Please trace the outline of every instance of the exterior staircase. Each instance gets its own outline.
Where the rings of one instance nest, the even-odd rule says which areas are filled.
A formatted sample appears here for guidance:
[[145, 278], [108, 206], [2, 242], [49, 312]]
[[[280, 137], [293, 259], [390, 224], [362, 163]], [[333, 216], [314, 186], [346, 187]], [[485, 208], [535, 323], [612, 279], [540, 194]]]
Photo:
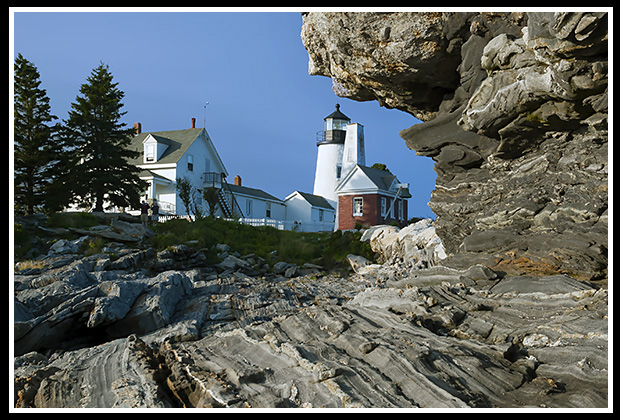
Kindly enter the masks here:
[[230, 186], [226, 180], [223, 174], [215, 173], [205, 173], [205, 186], [209, 185], [218, 189], [218, 203], [225, 218], [233, 219], [244, 218], [243, 213]]

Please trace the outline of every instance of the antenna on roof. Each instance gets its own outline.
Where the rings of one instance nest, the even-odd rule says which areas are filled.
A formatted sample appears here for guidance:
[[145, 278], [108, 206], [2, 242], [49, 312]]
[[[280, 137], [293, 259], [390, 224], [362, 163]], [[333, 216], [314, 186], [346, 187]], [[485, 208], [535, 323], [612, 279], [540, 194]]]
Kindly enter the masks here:
[[205, 130], [206, 128], [206, 108], [208, 104], [209, 106], [209, 102], [207, 101], [204, 106], [204, 120], [203, 122]]

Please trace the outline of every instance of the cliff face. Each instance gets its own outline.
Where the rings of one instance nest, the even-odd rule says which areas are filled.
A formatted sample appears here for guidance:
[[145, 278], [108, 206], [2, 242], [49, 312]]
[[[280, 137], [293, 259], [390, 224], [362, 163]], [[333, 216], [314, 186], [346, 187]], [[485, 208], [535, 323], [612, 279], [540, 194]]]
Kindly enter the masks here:
[[505, 273], [538, 275], [562, 273], [588, 281], [607, 277], [608, 184], [607, 129], [608, 60], [607, 55], [607, 13], [309, 13], [303, 15], [302, 39], [309, 55], [309, 73], [331, 77], [335, 94], [360, 101], [377, 100], [384, 107], [402, 109], [424, 122], [399, 132], [410, 149], [433, 158], [438, 176], [430, 205], [437, 216], [436, 228], [450, 257], [443, 264], [462, 269], [478, 262]]

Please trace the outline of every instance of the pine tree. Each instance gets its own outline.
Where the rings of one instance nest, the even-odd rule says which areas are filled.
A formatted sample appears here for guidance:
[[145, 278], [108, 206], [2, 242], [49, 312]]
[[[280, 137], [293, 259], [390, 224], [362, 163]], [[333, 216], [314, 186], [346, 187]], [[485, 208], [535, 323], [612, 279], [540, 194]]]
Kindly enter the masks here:
[[19, 53], [14, 63], [14, 205], [17, 212], [29, 214], [42, 210], [48, 203], [50, 196], [49, 191], [51, 184], [54, 180], [54, 168], [59, 161], [60, 151], [53, 138], [54, 129], [50, 124], [56, 117], [50, 114], [51, 109], [45, 89], [40, 89], [41, 81], [37, 68]]
[[148, 185], [138, 177], [140, 169], [129, 163], [130, 159], [137, 157], [137, 153], [128, 149], [134, 129], [126, 127], [119, 119], [126, 113], [121, 111], [124, 94], [115, 83], [107, 65], [102, 63], [92, 71], [85, 84], [81, 85], [80, 94], [72, 104], [69, 119], [65, 122], [64, 135], [74, 151], [71, 172], [74, 200], [78, 206], [88, 208], [94, 205], [93, 211], [104, 211], [104, 203], [120, 207], [135, 207], [139, 202], [139, 198]]

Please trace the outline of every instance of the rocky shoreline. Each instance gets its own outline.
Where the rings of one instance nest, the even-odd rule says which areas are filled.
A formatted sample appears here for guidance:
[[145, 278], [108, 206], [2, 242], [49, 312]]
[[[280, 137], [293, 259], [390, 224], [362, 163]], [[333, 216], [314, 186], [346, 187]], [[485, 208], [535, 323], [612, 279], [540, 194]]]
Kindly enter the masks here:
[[[320, 267], [279, 264], [260, 274], [251, 257], [234, 257], [223, 244], [220, 263], [206, 265], [196, 249], [186, 243], [164, 253], [135, 248], [110, 265], [102, 254], [81, 258], [74, 254], [64, 254], [68, 264], [29, 274], [15, 273], [14, 390], [16, 407], [60, 408], [269, 407], [388, 408], [509, 407], [607, 407], [607, 290], [563, 275], [541, 277], [506, 276], [480, 265], [462, 271], [437, 265], [437, 240], [431, 220], [422, 220], [402, 233], [394, 227], [375, 227], [365, 235], [384, 262], [354, 265], [357, 271], [345, 276], [323, 271]], [[58, 258], [59, 246], [49, 252], [50, 261]], [[170, 269], [191, 262], [195, 268]], [[350, 261], [361, 261], [350, 254]]]

